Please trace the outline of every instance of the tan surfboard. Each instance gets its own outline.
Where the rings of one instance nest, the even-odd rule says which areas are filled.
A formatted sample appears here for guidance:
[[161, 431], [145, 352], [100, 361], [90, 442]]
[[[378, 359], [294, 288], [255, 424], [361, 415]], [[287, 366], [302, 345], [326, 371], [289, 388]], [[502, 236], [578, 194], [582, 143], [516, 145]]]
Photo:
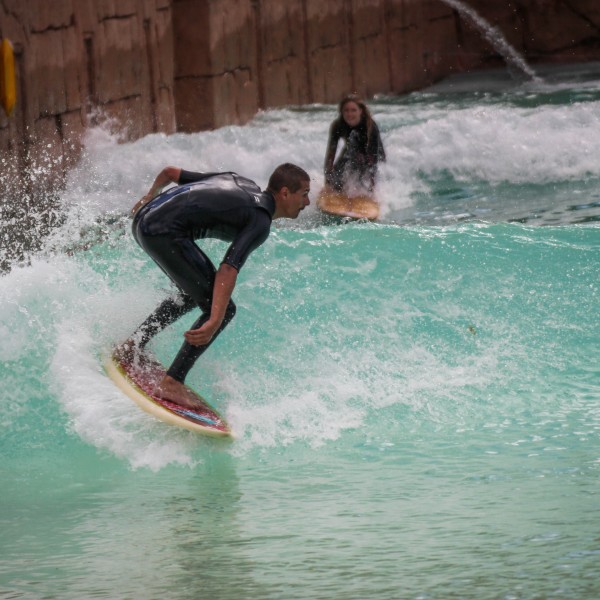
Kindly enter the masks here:
[[359, 219], [376, 220], [379, 216], [380, 211], [379, 204], [372, 196], [366, 195], [348, 196], [342, 193], [324, 189], [319, 195], [317, 201], [318, 208], [323, 212], [330, 215]]

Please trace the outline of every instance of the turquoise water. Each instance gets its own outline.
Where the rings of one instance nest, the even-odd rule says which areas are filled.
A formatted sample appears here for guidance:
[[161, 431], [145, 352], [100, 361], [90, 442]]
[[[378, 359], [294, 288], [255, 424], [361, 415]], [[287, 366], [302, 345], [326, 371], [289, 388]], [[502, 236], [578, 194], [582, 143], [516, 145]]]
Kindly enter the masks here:
[[[594, 599], [600, 596], [600, 369], [599, 364], [600, 182], [600, 70], [549, 71], [544, 85], [515, 86], [498, 75], [480, 74], [399, 99], [381, 98], [371, 104], [389, 152], [380, 187], [384, 215], [379, 223], [328, 221], [311, 205], [297, 222], [280, 223], [243, 269], [235, 295], [239, 311], [233, 324], [190, 374], [190, 381], [226, 415], [238, 435], [233, 443], [212, 440], [156, 422], [123, 396], [103, 374], [100, 358], [109, 347], [125, 338], [170, 289], [167, 280], [130, 238], [126, 212], [166, 163], [199, 170], [235, 169], [264, 185], [273, 166], [288, 159], [305, 166], [312, 176], [313, 200], [322, 184], [321, 164], [332, 105], [267, 111], [248, 125], [192, 135], [152, 136], [127, 144], [100, 128], [89, 133], [85, 155], [62, 196], [64, 223], [26, 267], [17, 265], [0, 279], [2, 382], [0, 460], [0, 598], [437, 599]], [[188, 322], [184, 320], [155, 339], [152, 350], [166, 363], [175, 352]], [[225, 250], [221, 241], [204, 244], [216, 262]]]

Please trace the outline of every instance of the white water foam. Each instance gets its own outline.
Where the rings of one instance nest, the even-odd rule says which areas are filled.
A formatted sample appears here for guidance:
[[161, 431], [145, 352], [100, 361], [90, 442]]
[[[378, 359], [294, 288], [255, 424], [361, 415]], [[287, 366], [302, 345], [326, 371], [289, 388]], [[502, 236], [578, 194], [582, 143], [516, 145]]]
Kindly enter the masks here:
[[[385, 138], [388, 161], [383, 168], [382, 195], [391, 208], [400, 208], [406, 205], [406, 194], [428, 189], [423, 177], [439, 177], [448, 172], [458, 181], [487, 182], [492, 185], [505, 182], [515, 184], [544, 184], [582, 180], [592, 177], [600, 177], [600, 164], [596, 158], [600, 152], [600, 102], [591, 102], [565, 106], [545, 106], [533, 108], [523, 108], [508, 106], [481, 106], [450, 111], [446, 109], [419, 111], [422, 120], [389, 130]], [[397, 187], [402, 191], [397, 195]]]
[[[458, 181], [469, 182], [546, 184], [600, 177], [600, 164], [596, 158], [600, 153], [600, 102], [583, 102], [565, 106], [546, 105], [526, 108], [498, 103], [461, 108], [456, 106], [373, 105], [374, 117], [380, 124], [388, 161], [382, 165], [378, 191], [385, 212], [413, 205], [415, 192], [427, 192], [430, 179], [449, 174]], [[335, 110], [317, 106], [313, 111], [279, 110], [261, 114], [247, 127], [229, 127], [195, 134], [151, 135], [132, 143], [118, 144], [117, 139], [100, 130], [90, 130], [83, 161], [72, 171], [63, 201], [70, 218], [58, 234], [70, 240], [76, 238], [79, 230], [105, 214], [125, 215], [133, 204], [146, 192], [158, 172], [167, 164], [200, 171], [234, 170], [252, 178], [264, 187], [273, 168], [285, 159], [305, 167], [311, 176], [312, 204], [300, 217], [298, 224], [309, 221], [316, 212], [315, 199], [323, 184], [322, 164], [330, 119], [335, 118]]]
[[192, 456], [197, 441], [192, 433], [168, 427], [142, 411], [119, 390], [103, 371], [96, 342], [90, 334], [91, 324], [88, 318], [75, 318], [61, 323], [58, 332], [58, 342], [51, 366], [56, 390], [64, 409], [69, 416], [71, 429], [85, 441], [100, 449], [125, 460], [133, 468], [147, 468], [156, 471], [170, 464], [192, 466], [196, 463]]
[[[143, 315], [158, 293], [150, 288], [145, 290], [141, 302], [139, 285], [121, 290], [111, 287], [112, 282], [83, 261], [64, 256], [54, 256], [51, 262], [35, 259], [30, 266], [16, 268], [0, 279], [0, 297], [2, 301], [2, 329], [5, 334], [1, 357], [6, 378], [21, 361], [29, 364], [28, 373], [34, 380], [26, 380], [15, 390], [10, 415], [39, 410], [38, 401], [32, 405], [30, 394], [40, 385], [47, 385], [51, 396], [43, 402], [52, 403], [54, 399], [67, 416], [62, 423], [65, 433], [70, 430], [95, 447], [125, 459], [133, 468], [146, 467], [156, 470], [168, 464], [195, 464], [190, 454], [197, 445], [193, 436], [166, 428], [141, 411], [119, 391], [103, 372], [100, 357]], [[50, 368], [43, 381], [36, 381], [39, 361], [49, 360]]]
[[62, 198], [66, 205], [83, 207], [94, 215], [108, 211], [126, 212], [148, 190], [155, 176], [166, 166], [171, 165], [194, 171], [235, 171], [255, 179], [260, 186], [266, 187], [269, 175], [278, 164], [286, 161], [302, 163], [312, 177], [318, 179], [313, 161], [299, 158], [314, 155], [313, 140], [307, 131], [302, 136], [302, 123], [298, 123], [295, 128], [283, 126], [277, 122], [276, 115], [272, 115], [271, 120], [263, 124], [258, 116], [255, 122], [245, 127], [231, 126], [212, 131], [193, 134], [153, 134], [131, 143], [120, 144], [118, 138], [99, 128], [90, 130], [85, 139], [85, 150], [82, 161], [70, 174], [67, 189]]

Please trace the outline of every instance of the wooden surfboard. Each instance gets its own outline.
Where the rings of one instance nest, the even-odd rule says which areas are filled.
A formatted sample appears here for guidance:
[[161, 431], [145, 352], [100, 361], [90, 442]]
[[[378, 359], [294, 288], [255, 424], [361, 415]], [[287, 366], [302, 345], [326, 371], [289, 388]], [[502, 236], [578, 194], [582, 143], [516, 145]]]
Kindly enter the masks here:
[[141, 408], [164, 422], [206, 435], [221, 437], [233, 437], [232, 432], [227, 422], [207, 401], [194, 391], [195, 396], [202, 405], [201, 409], [191, 410], [170, 401], [162, 399], [155, 394], [154, 390], [165, 374], [165, 369], [160, 363], [144, 354], [138, 355], [131, 361], [120, 357], [114, 354], [107, 358], [104, 365], [107, 374], [115, 384]]
[[376, 220], [379, 216], [379, 204], [372, 196], [364, 195], [354, 196], [350, 197], [342, 193], [336, 192], [329, 190], [322, 190], [317, 199], [317, 206], [323, 212], [330, 215], [358, 219]]

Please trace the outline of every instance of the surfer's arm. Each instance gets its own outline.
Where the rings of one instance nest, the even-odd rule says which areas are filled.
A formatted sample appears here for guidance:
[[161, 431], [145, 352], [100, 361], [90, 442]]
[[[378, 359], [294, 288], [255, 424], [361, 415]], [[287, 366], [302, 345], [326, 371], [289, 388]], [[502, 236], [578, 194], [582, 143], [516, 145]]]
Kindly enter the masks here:
[[133, 215], [145, 204], [161, 192], [164, 187], [171, 183], [178, 183], [182, 169], [177, 167], [167, 166], [156, 177], [148, 193], [141, 198], [134, 206], [131, 211], [132, 215]]
[[378, 163], [386, 160], [385, 153], [379, 130], [376, 124], [373, 121], [371, 131], [366, 150], [366, 157], [367, 171], [369, 179], [369, 191], [372, 192], [375, 186], [378, 169]]
[[235, 267], [225, 263], [222, 263], [217, 271], [215, 279], [210, 317], [200, 328], [187, 331], [184, 335], [188, 344], [201, 346], [208, 344], [221, 325], [225, 316], [227, 308], [237, 281], [238, 271]]
[[261, 208], [251, 207], [246, 214], [247, 218], [247, 226], [239, 232], [226, 254], [215, 276], [210, 317], [202, 326], [195, 330], [189, 330], [184, 334], [187, 342], [193, 345], [206, 345], [220, 328], [226, 315], [239, 272], [250, 253], [264, 242], [269, 234], [271, 223], [271, 217], [269, 213]]
[[328, 183], [332, 173], [334, 161], [340, 136], [337, 124], [335, 120], [330, 127], [328, 140], [324, 164], [324, 170], [325, 182]]

